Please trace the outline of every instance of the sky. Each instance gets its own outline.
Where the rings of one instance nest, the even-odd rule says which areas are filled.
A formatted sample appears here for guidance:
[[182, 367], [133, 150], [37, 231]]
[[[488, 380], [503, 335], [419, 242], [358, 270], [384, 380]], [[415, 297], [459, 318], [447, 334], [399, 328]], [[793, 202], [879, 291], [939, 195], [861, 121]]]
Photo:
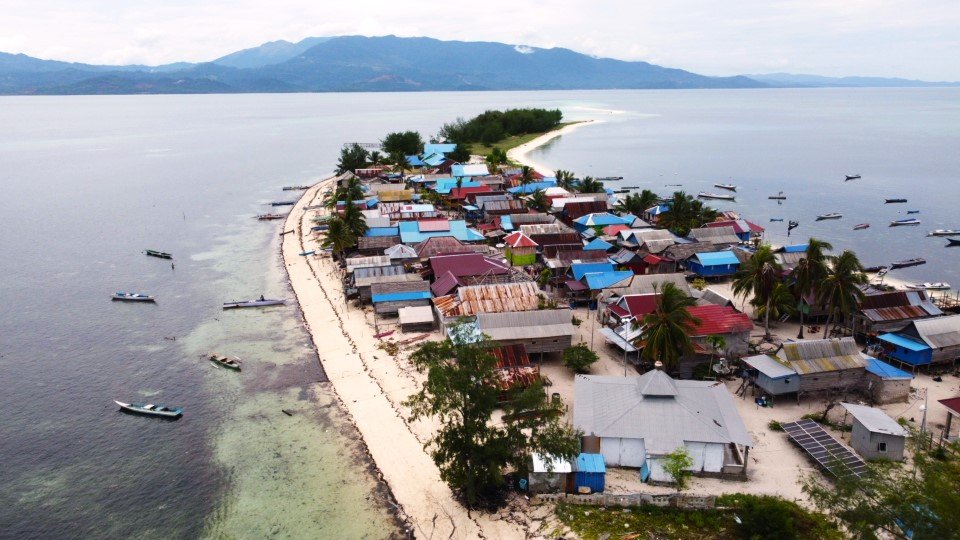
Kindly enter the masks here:
[[427, 36], [445, 40], [492, 41], [541, 47], [562, 47], [597, 56], [644, 61], [710, 75], [786, 72], [833, 76], [856, 75], [960, 81], [960, 0], [640, 0], [485, 0], [481, 1], [361, 0], [344, 1], [317, 0], [0, 0], [0, 51], [51, 59], [101, 64], [159, 64], [180, 61], [208, 61], [237, 50], [274, 40], [298, 41], [309, 36], [364, 35]]

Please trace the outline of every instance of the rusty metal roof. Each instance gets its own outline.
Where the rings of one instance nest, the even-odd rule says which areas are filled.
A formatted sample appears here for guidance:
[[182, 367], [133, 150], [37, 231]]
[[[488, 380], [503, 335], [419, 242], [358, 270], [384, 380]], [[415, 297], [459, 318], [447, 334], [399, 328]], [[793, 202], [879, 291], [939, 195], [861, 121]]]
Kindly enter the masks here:
[[860, 305], [862, 313], [867, 319], [874, 322], [893, 321], [922, 318], [943, 315], [942, 311], [928, 299], [924, 291], [894, 291], [865, 296]]
[[535, 282], [530, 282], [493, 284], [460, 287], [456, 293], [435, 298], [434, 303], [438, 311], [445, 317], [469, 316], [481, 313], [498, 313], [537, 310], [541, 293]]
[[792, 368], [801, 375], [850, 369], [865, 368], [867, 363], [857, 344], [851, 336], [840, 339], [823, 339], [788, 342], [783, 343], [782, 355]]

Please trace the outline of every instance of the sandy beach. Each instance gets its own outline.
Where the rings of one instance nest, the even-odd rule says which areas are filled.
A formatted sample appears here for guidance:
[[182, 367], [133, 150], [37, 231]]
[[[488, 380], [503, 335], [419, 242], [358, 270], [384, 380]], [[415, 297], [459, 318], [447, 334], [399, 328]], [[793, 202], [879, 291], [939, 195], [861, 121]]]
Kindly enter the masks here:
[[581, 127], [597, 123], [597, 120], [586, 120], [573, 123], [556, 130], [546, 133], [528, 142], [513, 148], [507, 152], [508, 159], [531, 167], [538, 172], [546, 176], [550, 176], [554, 174], [554, 170], [530, 158], [528, 154], [537, 148], [544, 145], [557, 138], [570, 133]]

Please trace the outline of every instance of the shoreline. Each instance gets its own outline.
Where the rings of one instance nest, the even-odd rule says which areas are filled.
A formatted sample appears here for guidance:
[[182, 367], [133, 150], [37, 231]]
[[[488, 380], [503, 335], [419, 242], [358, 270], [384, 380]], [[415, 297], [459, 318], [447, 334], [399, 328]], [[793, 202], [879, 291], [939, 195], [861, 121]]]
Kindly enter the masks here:
[[602, 121], [590, 119], [572, 123], [561, 128], [550, 131], [530, 141], [512, 148], [507, 151], [507, 158], [523, 165], [530, 166], [538, 172], [546, 176], [550, 176], [554, 174], [554, 170], [529, 158], [528, 154], [534, 150], [561, 136], [571, 133], [577, 129], [584, 126], [599, 123]]
[[440, 477], [440, 472], [424, 448], [424, 444], [437, 428], [428, 422], [407, 423], [408, 410], [401, 403], [419, 388], [419, 379], [402, 356], [392, 357], [378, 347], [382, 342], [373, 337], [374, 333], [365, 311], [349, 306], [343, 295], [339, 269], [329, 256], [303, 257], [299, 253], [316, 247], [310, 233], [312, 212], [304, 208], [317, 203], [325, 190], [331, 187], [335, 177], [329, 177], [317, 183], [303, 193], [285, 220], [283, 230], [295, 232], [284, 235], [281, 245], [282, 259], [309, 333], [336, 397], [351, 422], [357, 429], [376, 469], [394, 500], [399, 520], [408, 524], [408, 530], [418, 537], [477, 538], [522, 538], [527, 535], [520, 527], [482, 512], [468, 513]]

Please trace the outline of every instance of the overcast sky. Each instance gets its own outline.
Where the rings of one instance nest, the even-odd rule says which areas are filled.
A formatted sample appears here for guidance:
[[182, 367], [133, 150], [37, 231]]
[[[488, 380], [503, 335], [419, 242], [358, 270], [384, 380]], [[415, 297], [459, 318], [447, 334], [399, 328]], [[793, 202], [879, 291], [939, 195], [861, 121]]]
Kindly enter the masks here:
[[642, 60], [710, 75], [725, 75], [780, 71], [829, 75], [897, 76], [935, 80], [960, 80], [960, 0], [677, 0], [540, 0], [426, 1], [413, 0], [0, 0], [0, 51], [22, 53], [43, 58], [110, 64], [204, 61], [271, 40], [297, 41], [305, 37], [355, 34], [415, 36], [567, 48], [594, 55], [629, 60]]

